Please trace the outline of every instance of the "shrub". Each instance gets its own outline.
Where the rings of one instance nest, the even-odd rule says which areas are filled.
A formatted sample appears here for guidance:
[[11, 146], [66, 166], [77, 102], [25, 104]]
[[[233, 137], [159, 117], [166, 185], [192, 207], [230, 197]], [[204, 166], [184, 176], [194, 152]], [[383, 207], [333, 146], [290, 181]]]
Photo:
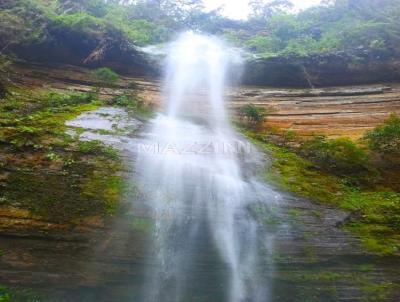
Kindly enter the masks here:
[[400, 155], [400, 118], [398, 115], [392, 114], [383, 124], [378, 126], [372, 130], [367, 133], [364, 138], [367, 142], [370, 149], [379, 153], [383, 155]]
[[323, 168], [337, 174], [348, 174], [346, 175], [357, 174], [369, 170], [368, 163], [369, 161], [367, 153], [348, 138], [331, 139], [321, 136], [319, 136], [305, 142], [301, 145], [301, 153], [318, 165]]
[[103, 85], [112, 85], [116, 83], [120, 78], [118, 74], [111, 69], [110, 68], [102, 67], [104, 68], [99, 68], [93, 71], [92, 72], [92, 76], [93, 80]]
[[274, 37], [256, 36], [246, 42], [246, 46], [252, 51], [254, 51], [258, 53], [269, 54], [275, 54], [279, 52], [282, 48], [282, 42], [278, 37]]
[[257, 107], [256, 105], [252, 104], [247, 104], [239, 108], [239, 115], [240, 119], [246, 122], [252, 126], [257, 126], [264, 122], [266, 117], [267, 113], [265, 108]]
[[164, 30], [160, 27], [158, 27], [154, 24], [146, 20], [129, 20], [129, 22], [123, 22], [119, 28], [123, 31], [130, 40], [134, 41], [135, 44], [144, 46], [148, 44], [155, 43], [165, 40], [165, 35], [162, 31]]
[[96, 95], [92, 93], [78, 93], [66, 94], [62, 94], [51, 92], [42, 96], [42, 105], [48, 107], [52, 109], [62, 107], [74, 106], [84, 104], [88, 104], [92, 102], [97, 99]]
[[298, 140], [298, 136], [296, 132], [292, 130], [289, 129], [289, 130], [284, 131], [283, 135], [282, 133], [282, 142], [284, 146], [288, 146], [293, 143], [297, 141], [295, 140]]

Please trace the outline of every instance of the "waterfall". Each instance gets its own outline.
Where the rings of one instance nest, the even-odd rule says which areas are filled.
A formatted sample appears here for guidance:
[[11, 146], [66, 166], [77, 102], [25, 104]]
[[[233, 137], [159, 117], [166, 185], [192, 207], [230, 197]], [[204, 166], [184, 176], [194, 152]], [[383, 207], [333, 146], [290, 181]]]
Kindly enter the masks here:
[[260, 236], [258, 221], [250, 209], [261, 200], [276, 201], [273, 191], [256, 181], [242, 166], [257, 157], [257, 152], [244, 140], [235, 134], [229, 122], [224, 103], [227, 71], [232, 60], [237, 59], [227, 47], [216, 38], [186, 32], [170, 45], [166, 65], [163, 109], [152, 121], [148, 132], [142, 142], [143, 147], [138, 156], [139, 179], [144, 190], [144, 198], [154, 220], [152, 243], [150, 249], [153, 261], [149, 262], [147, 277], [143, 291], [143, 301], [152, 302], [192, 301], [215, 302], [268, 301], [269, 288], [267, 274], [260, 267], [265, 264], [265, 254], [272, 249], [273, 235], [264, 234]]

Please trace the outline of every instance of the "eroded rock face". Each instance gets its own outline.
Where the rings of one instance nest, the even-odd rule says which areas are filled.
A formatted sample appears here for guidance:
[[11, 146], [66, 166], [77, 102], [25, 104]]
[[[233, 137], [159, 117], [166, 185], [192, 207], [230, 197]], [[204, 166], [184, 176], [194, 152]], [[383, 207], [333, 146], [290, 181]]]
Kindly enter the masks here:
[[353, 85], [400, 81], [400, 57], [383, 51], [371, 51], [359, 49], [349, 52], [340, 52], [323, 55], [318, 55], [307, 57], [274, 57], [270, 58], [249, 60], [246, 65], [243, 76], [243, 84], [248, 85], [255, 85], [279, 87], [306, 87], [304, 88], [348, 85]]
[[[351, 86], [311, 89], [296, 89], [249, 86], [242, 86], [229, 89], [226, 96], [229, 108], [235, 113], [237, 108], [249, 103], [266, 108], [269, 114], [264, 126], [283, 131], [292, 130], [303, 136], [322, 134], [332, 137], [347, 136], [358, 139], [366, 131], [381, 123], [392, 113], [400, 113], [400, 84], [376, 84], [374, 85]], [[52, 66], [18, 64], [12, 67], [16, 73], [14, 81], [27, 86], [39, 87], [43, 86], [63, 91], [70, 89], [78, 91], [89, 92], [94, 84], [91, 82], [88, 69], [77, 67], [61, 65], [50, 65]], [[162, 92], [162, 84], [158, 79], [141, 77], [123, 77], [116, 88], [102, 88], [100, 92], [103, 98], [109, 99], [116, 95], [134, 92], [148, 104], [155, 106], [161, 106]]]
[[48, 63], [59, 63], [90, 67], [109, 67], [121, 73], [139, 76], [146, 75], [156, 75], [158, 72], [147, 56], [134, 45], [124, 38], [120, 32], [109, 32], [101, 36], [94, 35], [92, 36], [79, 32], [62, 29], [54, 26], [49, 28], [49, 37], [41, 42], [23, 46], [10, 46], [11, 52], [16, 54], [18, 57], [28, 61]]
[[359, 138], [368, 130], [383, 122], [391, 113], [400, 113], [400, 87], [397, 83], [390, 85], [376, 85], [328, 88], [322, 89], [277, 89], [258, 87], [240, 87], [230, 95], [231, 101], [231, 108], [235, 109], [249, 103], [266, 108], [268, 113], [264, 126], [271, 128], [280, 132], [291, 130], [302, 136], [318, 135], [322, 134], [332, 137], [347, 136], [353, 138]]

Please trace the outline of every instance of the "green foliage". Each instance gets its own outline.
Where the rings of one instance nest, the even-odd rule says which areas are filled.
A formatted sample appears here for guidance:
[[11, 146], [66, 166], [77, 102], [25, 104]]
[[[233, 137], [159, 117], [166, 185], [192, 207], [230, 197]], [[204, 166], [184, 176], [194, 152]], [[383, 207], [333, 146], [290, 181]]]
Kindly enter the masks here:
[[124, 94], [113, 97], [109, 103], [110, 105], [128, 108], [136, 109], [140, 109], [145, 106], [144, 102], [139, 98], [134, 95], [127, 94]]
[[314, 137], [316, 138], [304, 142], [301, 147], [301, 153], [324, 169], [337, 174], [343, 174], [348, 175], [359, 174], [360, 172], [364, 172], [368, 170], [368, 156], [366, 152], [349, 139], [345, 138], [333, 139], [327, 139], [324, 137]]
[[377, 50], [393, 53], [398, 53], [398, 44], [400, 40], [400, 26], [399, 22], [400, 12], [400, 5], [393, 1], [386, 1], [379, 3], [374, 0], [366, 0], [351, 4], [347, 1], [332, 1], [334, 4], [317, 6], [295, 14], [290, 14], [281, 9], [272, 11], [262, 18], [257, 14], [248, 21], [253, 31], [249, 38], [243, 35], [242, 42], [250, 49], [264, 56], [277, 55], [286, 55], [305, 56], [342, 50], [354, 49]]
[[258, 53], [262, 53], [265, 56], [273, 55], [276, 54], [282, 50], [283, 46], [282, 45], [282, 41], [278, 38], [280, 37], [272, 36], [255, 36], [255, 37], [251, 39], [246, 42], [246, 45], [249, 49]]
[[41, 106], [46, 107], [50, 107], [52, 111], [56, 109], [54, 108], [59, 108], [80, 105], [89, 104], [97, 100], [97, 95], [93, 93], [81, 93], [61, 94], [53, 92], [49, 92], [40, 96], [41, 100]]
[[383, 155], [400, 155], [400, 117], [394, 114], [392, 114], [383, 124], [378, 126], [374, 129], [366, 133], [365, 138], [371, 150], [375, 151]]
[[[372, 185], [365, 187], [354, 186], [342, 176], [338, 176], [315, 165], [314, 161], [303, 157], [286, 148], [273, 145], [266, 141], [264, 137], [246, 130], [245, 134], [252, 139], [255, 144], [271, 155], [273, 160], [272, 165], [266, 172], [265, 176], [283, 188], [316, 201], [331, 204], [351, 212], [353, 218], [347, 222], [346, 227], [360, 235], [366, 247], [370, 250], [380, 254], [398, 254], [400, 250], [400, 238], [399, 234], [400, 220], [400, 194], [382, 186], [376, 187]], [[321, 139], [323, 145], [322, 149], [326, 150], [326, 140], [318, 138], [317, 148], [320, 152]], [[358, 154], [351, 145], [350, 154]], [[346, 152], [338, 157], [340, 160]], [[339, 154], [343, 151], [340, 147]], [[342, 141], [338, 144], [342, 147]], [[344, 145], [349, 145], [346, 141]]]
[[41, 298], [36, 294], [30, 290], [20, 289], [19, 288], [13, 289], [10, 288], [0, 284], [0, 302], [40, 302]]
[[88, 0], [90, 1], [86, 1], [86, 5], [85, 10], [90, 14], [96, 17], [102, 17], [106, 15], [108, 9], [106, 1], [102, 0]]
[[134, 3], [130, 3], [120, 4], [114, 1], [107, 2], [99, 0], [91, 0], [80, 3], [80, 2], [63, 1], [58, 7], [56, 11], [58, 15], [55, 19], [58, 24], [73, 30], [87, 33], [93, 35], [104, 35], [106, 32], [119, 31], [123, 33], [127, 39], [138, 45], [143, 45], [164, 42], [170, 37], [173, 31], [179, 28], [178, 22], [183, 23], [185, 19], [189, 18], [188, 10], [195, 9], [195, 5], [191, 4], [191, 1], [182, 1], [178, 4], [173, 1], [164, 0], [159, 2], [153, 1], [138, 1]]
[[337, 0], [296, 13], [288, 11], [289, 5], [288, 1], [282, 0], [265, 3], [265, 1], [252, 1], [253, 13], [248, 21], [234, 21], [222, 16], [218, 10], [209, 12], [204, 11], [201, 2], [189, 0], [175, 1], [171, 0], [153, 1], [142, 0], [129, 2], [94, 0], [77, 1], [61, 0], [25, 0], [23, 1], [10, 1], [1, 6], [0, 19], [0, 45], [30, 43], [49, 37], [49, 30], [55, 26], [100, 38], [109, 35], [120, 35], [138, 45], [144, 45], [165, 42], [177, 33], [186, 29], [192, 29], [225, 36], [231, 42], [238, 46], [244, 46], [262, 56], [283, 55], [305, 56], [342, 50], [355, 49], [377, 50], [386, 52], [390, 54], [397, 53], [400, 40], [400, 5], [395, 1], [383, 1], [369, 0], [353, 2]]
[[250, 1], [250, 6], [252, 10], [252, 12], [251, 17], [257, 21], [262, 21], [269, 18], [274, 15], [281, 14], [290, 9], [294, 6], [291, 2], [292, 1], [284, 0], [267, 1], [261, 0], [254, 0]]
[[311, 265], [295, 271], [288, 271], [284, 270], [277, 275], [286, 282], [289, 282], [302, 285], [298, 287], [294, 285], [292, 295], [297, 297], [302, 301], [312, 302], [323, 301], [339, 301], [338, 288], [342, 283], [351, 284], [354, 289], [358, 289], [362, 295], [359, 301], [380, 301], [391, 300], [397, 293], [399, 286], [395, 283], [382, 280], [373, 273], [377, 270], [367, 264], [355, 266], [348, 271], [330, 270], [329, 266], [321, 266]]
[[[98, 39], [102, 39], [106, 36], [121, 36], [128, 40], [133, 42], [138, 45], [163, 42], [171, 35], [171, 30], [167, 28], [166, 24], [159, 23], [157, 18], [151, 19], [146, 19], [146, 15], [139, 17], [135, 13], [141, 4], [120, 4], [114, 1], [92, 0], [83, 1], [53, 0], [49, 0], [44, 3], [40, 0], [8, 1], [0, 13], [0, 52], [5, 45], [7, 49], [10, 44], [27, 44], [40, 41], [46, 38], [52, 38], [50, 33], [56, 29], [66, 31], [72, 31]], [[149, 14], [154, 13], [154, 9], [148, 12]]]
[[167, 30], [161, 28], [150, 22], [146, 20], [132, 20], [128, 23], [124, 23], [126, 24], [120, 27], [126, 35], [133, 41], [134, 41], [139, 45], [145, 45], [159, 42], [164, 40], [164, 34]]
[[43, 142], [47, 141], [49, 137], [56, 138], [61, 141], [64, 136], [65, 120], [74, 117], [82, 111], [94, 108], [94, 103], [96, 96], [92, 94], [78, 94], [74, 93], [68, 94], [60, 94], [52, 92], [30, 94], [25, 92], [13, 91], [0, 104], [0, 141], [4, 144], [11, 145], [15, 148], [19, 149], [28, 147], [38, 149], [43, 148]]
[[163, 42], [167, 40], [171, 34], [171, 29], [169, 29], [162, 24], [158, 24], [154, 21], [148, 20], [142, 16], [134, 17], [129, 9], [122, 7], [117, 7], [117, 6], [109, 9], [107, 13], [104, 18], [108, 23], [112, 24], [117, 28], [121, 30], [128, 38], [138, 45], [144, 45], [158, 43]]
[[52, 221], [63, 222], [76, 222], [88, 216], [112, 214], [118, 204], [122, 186], [122, 178], [116, 174], [120, 169], [119, 155], [117, 151], [97, 141], [91, 142], [80, 142], [66, 134], [65, 121], [75, 117], [83, 111], [96, 109], [98, 102], [95, 94], [60, 94], [52, 92], [37, 93], [13, 89], [0, 104], [0, 149], [5, 159], [0, 166], [0, 170], [13, 171], [7, 173], [7, 177], [0, 181], [0, 192], [2, 205], [21, 207]]
[[298, 141], [298, 136], [296, 132], [290, 129], [285, 131], [282, 134], [282, 142], [284, 146], [287, 146]]
[[247, 104], [239, 108], [239, 116], [241, 120], [246, 122], [247, 123], [252, 126], [257, 126], [264, 122], [267, 115], [266, 109], [261, 107], [257, 107], [256, 105], [252, 104]]
[[100, 37], [111, 28], [104, 20], [90, 15], [86, 13], [75, 13], [73, 14], [62, 15], [57, 17], [54, 19], [56, 25], [70, 30], [87, 34], [92, 36], [96, 36]]
[[98, 155], [102, 155], [107, 157], [111, 159], [119, 159], [119, 153], [113, 148], [109, 146], [105, 146], [102, 142], [97, 140], [92, 140], [94, 141], [85, 141], [79, 142], [78, 147], [79, 152], [86, 154]]
[[92, 78], [98, 83], [105, 86], [111, 86], [115, 84], [120, 78], [118, 74], [111, 69], [110, 68], [102, 67], [104, 68], [99, 68], [93, 71], [91, 75]]
[[44, 16], [30, 2], [30, 5], [21, 5], [17, 10], [13, 9], [0, 11], [0, 54], [4, 53], [9, 47], [16, 44], [19, 45], [37, 42], [43, 39], [46, 34], [45, 30], [42, 25]]

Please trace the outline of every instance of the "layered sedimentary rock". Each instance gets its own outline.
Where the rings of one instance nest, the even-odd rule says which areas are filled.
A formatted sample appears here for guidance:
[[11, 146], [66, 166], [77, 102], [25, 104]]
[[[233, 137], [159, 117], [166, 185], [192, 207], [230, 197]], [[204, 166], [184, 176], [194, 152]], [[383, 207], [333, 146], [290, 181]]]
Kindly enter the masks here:
[[[392, 113], [400, 113], [400, 85], [394, 83], [385, 84], [308, 89], [280, 89], [267, 87], [245, 86], [234, 88], [227, 92], [227, 98], [233, 114], [237, 108], [250, 103], [266, 108], [268, 113], [265, 126], [280, 131], [292, 130], [303, 136], [317, 135], [322, 134], [333, 137], [340, 136], [359, 137], [366, 131], [381, 123]], [[90, 70], [79, 67], [60, 65], [49, 66], [16, 64], [14, 68], [15, 76], [15, 81], [27, 86], [53, 88], [62, 90], [71, 89], [84, 92], [93, 89], [94, 82], [90, 80]], [[134, 92], [148, 103], [155, 105], [160, 104], [162, 82], [147, 77], [123, 77], [115, 88], [101, 88], [101, 95], [105, 98], [110, 98], [119, 94]]]
[[400, 85], [396, 84], [389, 85], [374, 85], [330, 88], [309, 90], [305, 89], [275, 89], [259, 87], [243, 87], [236, 90], [230, 95], [233, 108], [237, 108], [245, 104], [250, 103], [266, 108], [268, 113], [265, 125], [279, 131], [292, 130], [303, 136], [323, 134], [329, 136], [348, 136], [354, 138], [361, 136], [366, 131], [381, 123], [392, 113], [400, 113]]

